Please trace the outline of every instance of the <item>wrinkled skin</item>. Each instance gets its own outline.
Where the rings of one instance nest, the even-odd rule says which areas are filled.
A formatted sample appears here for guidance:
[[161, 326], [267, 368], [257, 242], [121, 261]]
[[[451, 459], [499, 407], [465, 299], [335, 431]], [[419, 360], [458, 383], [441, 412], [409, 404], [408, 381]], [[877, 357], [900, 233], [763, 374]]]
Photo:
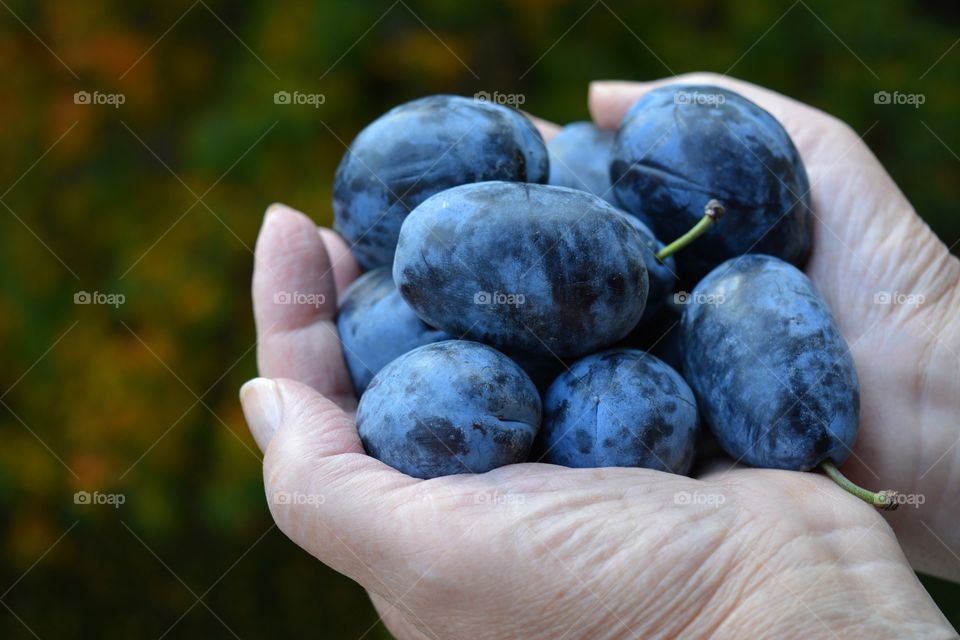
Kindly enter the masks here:
[[[958, 285], [960, 266], [918, 217], [857, 135], [834, 118], [768, 90], [731, 79], [702, 74], [678, 79], [688, 84], [724, 84], [765, 107], [783, 123], [798, 146], [811, 177], [816, 229], [809, 275], [831, 308], [858, 364], [862, 395], [861, 432], [843, 471], [864, 485], [883, 484], [927, 496], [923, 506], [879, 514], [817, 474], [733, 467], [720, 461], [703, 465], [696, 480], [638, 468], [570, 469], [542, 464], [510, 465], [486, 474], [414, 480], [363, 454], [352, 415], [356, 403], [333, 325], [335, 304], [319, 308], [272, 304], [276, 290], [323, 291], [332, 299], [354, 265], [343, 243], [325, 236], [302, 214], [270, 210], [258, 241], [253, 291], [261, 376], [240, 393], [251, 432], [265, 452], [264, 479], [268, 499], [278, 491], [321, 492], [327, 499], [318, 505], [268, 503], [279, 528], [315, 557], [366, 587], [389, 630], [398, 638], [454, 640], [484, 638], [570, 639], [663, 638], [956, 637], [918, 582], [900, 547], [901, 542], [915, 567], [956, 581], [960, 568], [950, 549], [960, 548], [960, 500], [950, 476], [960, 465], [956, 416], [960, 411], [960, 382], [953, 353], [960, 352]], [[589, 102], [598, 127], [612, 127], [639, 96], [674, 79], [655, 83], [595, 83]], [[924, 290], [928, 300], [918, 313], [897, 306], [874, 306], [870, 289]], [[678, 492], [724, 497], [724, 504], [678, 503]]]
[[482, 473], [507, 464], [525, 461], [540, 425], [541, 407], [539, 394], [527, 375], [510, 359], [490, 347], [471, 341], [450, 340], [420, 347], [394, 360], [375, 376], [359, 404], [356, 421], [359, 435], [367, 453], [411, 477], [430, 478], [461, 473]]
[[811, 245], [810, 183], [801, 158], [787, 132], [773, 116], [741, 95], [719, 87], [706, 85], [673, 85], [648, 92], [628, 111], [620, 125], [612, 153], [611, 174], [615, 194], [621, 206], [644, 221], [659, 239], [669, 242], [683, 234], [703, 217], [704, 205], [714, 197], [725, 205], [725, 216], [676, 258], [683, 283], [694, 283], [725, 259], [751, 251], [779, 257], [803, 268]]
[[333, 191], [335, 229], [348, 241], [357, 260], [364, 269], [391, 265], [400, 227], [408, 212], [432, 195], [456, 185], [491, 180], [543, 183], [548, 179], [548, 157], [542, 137], [530, 121], [521, 113], [504, 106], [459, 96], [435, 95], [408, 102], [389, 111], [362, 130], [344, 155], [336, 173]]
[[860, 400], [859, 382], [853, 360], [828, 307], [805, 275], [791, 265], [771, 256], [745, 255], [722, 263], [695, 287], [682, 319], [682, 348], [684, 355], [684, 374], [697, 395], [704, 418], [726, 453], [736, 460], [758, 467], [806, 471], [827, 460], [842, 464], [852, 450], [858, 427]]
[[619, 206], [612, 191], [610, 179], [610, 154], [615, 134], [613, 130], [600, 130], [590, 122], [575, 122], [565, 126], [554, 135], [547, 145], [550, 160], [549, 165], [550, 170], [548, 184], [582, 190], [607, 200], [612, 205]]
[[644, 256], [650, 252], [641, 235], [625, 216], [601, 199], [581, 191], [543, 185], [489, 182], [455, 187], [430, 198], [410, 214], [402, 227], [393, 270], [394, 280], [403, 298], [424, 321], [449, 333], [488, 344], [508, 353], [518, 352], [566, 358], [593, 352], [624, 337], [640, 321], [649, 288]]
[[576, 362], [550, 386], [544, 397], [544, 417], [533, 460], [579, 468], [608, 467], [640, 467], [685, 475], [691, 468], [698, 429], [698, 417], [695, 396], [681, 375], [657, 358], [639, 350], [615, 349], [588, 356]]
[[341, 341], [344, 356], [357, 396], [361, 396], [375, 374], [396, 358], [422, 345], [451, 339], [448, 335], [425, 324], [405, 303], [394, 285], [390, 267], [383, 267], [368, 272], [359, 278], [344, 292], [337, 317], [337, 328]]

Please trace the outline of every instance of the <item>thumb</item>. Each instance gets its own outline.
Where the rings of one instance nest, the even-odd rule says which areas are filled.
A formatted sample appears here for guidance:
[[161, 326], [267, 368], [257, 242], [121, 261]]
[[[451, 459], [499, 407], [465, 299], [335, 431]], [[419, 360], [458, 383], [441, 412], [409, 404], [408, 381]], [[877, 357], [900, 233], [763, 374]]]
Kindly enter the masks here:
[[308, 386], [291, 380], [258, 378], [247, 383], [240, 393], [245, 415], [258, 442], [266, 446], [264, 462], [264, 484], [269, 507], [278, 526], [290, 539], [323, 562], [372, 590], [391, 596], [390, 575], [396, 573], [394, 565], [412, 552], [414, 536], [404, 534], [411, 521], [402, 517], [405, 507], [415, 506], [417, 500], [411, 489], [420, 482], [393, 469], [364, 453], [353, 418], [334, 403]]

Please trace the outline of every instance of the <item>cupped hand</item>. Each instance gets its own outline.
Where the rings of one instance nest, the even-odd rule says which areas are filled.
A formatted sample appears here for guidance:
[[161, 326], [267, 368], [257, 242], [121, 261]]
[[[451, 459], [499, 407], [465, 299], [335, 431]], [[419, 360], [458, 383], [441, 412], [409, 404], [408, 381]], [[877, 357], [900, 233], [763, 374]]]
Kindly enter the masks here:
[[737, 91], [769, 111], [781, 122], [797, 146], [809, 175], [814, 218], [814, 247], [806, 271], [831, 308], [854, 357], [861, 385], [861, 419], [859, 436], [843, 471], [861, 486], [898, 490], [908, 500], [906, 507], [887, 515], [915, 568], [960, 582], [960, 529], [955, 524], [960, 514], [960, 494], [954, 489], [960, 468], [960, 297], [960, 263], [922, 220], [864, 142], [871, 128], [859, 133], [830, 115], [766, 89], [714, 74], [693, 74], [651, 83], [607, 82], [592, 85], [589, 107], [599, 127], [615, 128], [630, 105], [650, 89], [670, 83], [715, 84]]
[[[261, 376], [242, 389], [244, 409], [257, 442], [265, 450], [264, 475], [269, 506], [280, 528], [306, 551], [366, 587], [390, 630], [400, 638], [615, 638], [689, 635], [856, 636], [915, 635], [952, 637], [952, 631], [915, 578], [889, 526], [878, 513], [814, 474], [718, 467], [698, 480], [641, 469], [570, 469], [544, 464], [511, 465], [485, 474], [415, 480], [363, 454], [352, 415], [356, 405], [334, 327], [338, 291], [356, 277], [358, 268], [340, 239], [292, 210], [276, 205], [269, 210], [257, 246], [253, 293]], [[809, 165], [816, 211], [823, 217], [822, 187], [810, 152], [829, 142], [822, 137], [858, 139], [841, 124], [784, 98], [738, 83], [732, 86], [771, 111], [786, 125]], [[822, 251], [841, 253], [825, 237], [820, 222], [811, 273], [837, 312], [846, 337], [853, 343], [865, 323], [837, 310], [837, 299], [853, 286], [823, 289], [842, 257], [824, 258]], [[590, 105], [599, 124], [611, 126], [633, 98], [652, 85], [594, 87]], [[803, 109], [835, 127], [816, 134], [795, 129], [771, 101]], [[881, 427], [871, 427], [854, 452], [872, 466], [868, 451], [888, 451]], [[873, 159], [873, 180], [888, 179]], [[891, 182], [888, 198], [901, 196]], [[867, 376], [860, 372], [868, 405]], [[885, 322], [902, 325], [908, 321], [896, 317]], [[883, 274], [902, 274], [887, 265]]]

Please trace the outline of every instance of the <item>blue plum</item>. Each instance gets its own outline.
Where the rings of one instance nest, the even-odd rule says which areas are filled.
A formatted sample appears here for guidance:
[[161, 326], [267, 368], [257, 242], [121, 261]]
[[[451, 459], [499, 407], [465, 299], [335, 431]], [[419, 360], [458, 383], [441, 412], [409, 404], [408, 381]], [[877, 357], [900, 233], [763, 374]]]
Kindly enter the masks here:
[[650, 91], [627, 112], [615, 137], [610, 173], [617, 199], [626, 210], [644, 220], [657, 237], [669, 241], [689, 230], [703, 215], [704, 205], [714, 197], [726, 207], [726, 215], [676, 258], [681, 280], [690, 285], [723, 260], [749, 252], [769, 254], [802, 267], [811, 246], [811, 215], [808, 178], [803, 163], [789, 135], [772, 115], [739, 94], [715, 86], [671, 85]]
[[547, 185], [489, 182], [458, 186], [429, 198], [407, 217], [400, 234], [392, 275], [404, 299], [425, 322], [446, 332], [490, 344], [507, 353], [524, 353], [567, 358], [589, 353], [622, 339], [638, 322], [644, 310], [648, 286], [645, 241], [626, 216], [601, 199], [585, 192]]
[[544, 419], [536, 447], [542, 454], [541, 461], [575, 467], [605, 467], [612, 466], [641, 467], [681, 474], [687, 473], [691, 467], [698, 430], [698, 414], [694, 394], [679, 373], [657, 358], [642, 351], [631, 349], [613, 349], [586, 357], [576, 362], [551, 385], [544, 397]]
[[596, 128], [591, 122], [576, 122], [564, 126], [547, 145], [549, 156], [549, 177], [548, 184], [586, 191], [606, 200], [615, 206], [619, 206], [614, 197], [610, 181], [610, 154], [614, 139], [615, 132]]
[[490, 347], [471, 341], [450, 340], [422, 346], [395, 359], [376, 375], [361, 398], [357, 414], [357, 426], [364, 448], [368, 454], [411, 476], [425, 478], [464, 473], [482, 473], [501, 466], [525, 460], [539, 428], [541, 417], [541, 404], [538, 392], [528, 377], [513, 361]]
[[619, 346], [641, 349], [659, 358], [678, 371], [682, 371], [683, 363], [680, 327], [681, 323], [682, 307], [671, 302], [666, 304], [649, 320], [640, 324]]
[[859, 386], [853, 359], [829, 309], [806, 276], [790, 264], [771, 256], [747, 255], [724, 262], [702, 280], [692, 292], [682, 320], [682, 343], [685, 376], [696, 393], [703, 417], [724, 450], [735, 459], [760, 467], [808, 471], [827, 459], [839, 465], [848, 455], [858, 432]]
[[333, 191], [335, 227], [351, 245], [358, 262], [366, 269], [391, 264], [399, 231], [406, 214], [430, 196], [455, 185], [490, 180], [545, 183], [549, 172], [547, 151], [541, 136], [529, 119], [520, 112], [501, 105], [458, 96], [436, 95], [409, 102], [392, 109], [362, 130], [344, 156], [336, 172]]
[[658, 240], [647, 226], [637, 218], [624, 212], [624, 217], [642, 236], [647, 250], [644, 253], [644, 262], [647, 269], [649, 288], [644, 312], [637, 327], [642, 327], [652, 319], [673, 294], [676, 278], [676, 264], [674, 256], [669, 256], [661, 260], [657, 258], [657, 253], [665, 247], [664, 243]]
[[424, 323], [403, 300], [393, 282], [390, 267], [383, 267], [371, 271], [358, 278], [344, 293], [337, 319], [337, 324], [344, 356], [357, 396], [361, 396], [375, 374], [393, 359], [413, 349], [426, 344], [451, 339], [448, 335]]

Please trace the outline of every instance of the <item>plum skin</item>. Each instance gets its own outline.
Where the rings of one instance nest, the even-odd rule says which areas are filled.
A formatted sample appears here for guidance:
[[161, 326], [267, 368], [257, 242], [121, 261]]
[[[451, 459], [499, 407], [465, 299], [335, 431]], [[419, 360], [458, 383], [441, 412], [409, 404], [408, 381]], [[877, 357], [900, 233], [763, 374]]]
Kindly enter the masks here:
[[482, 473], [507, 464], [522, 462], [526, 459], [540, 425], [542, 405], [537, 390], [526, 374], [506, 356], [485, 345], [465, 340], [449, 340], [419, 347], [392, 361], [374, 377], [360, 401], [357, 413], [357, 426], [363, 446], [368, 454], [408, 475], [423, 479], [463, 473]]
[[599, 129], [592, 122], [574, 122], [563, 127], [546, 145], [549, 156], [549, 175], [548, 184], [586, 191], [604, 199], [615, 206], [619, 206], [612, 191], [609, 172], [610, 154], [614, 140], [615, 131]]
[[640, 330], [655, 317], [673, 294], [677, 276], [677, 268], [674, 256], [669, 256], [661, 260], [657, 257], [657, 253], [665, 248], [665, 244], [656, 238], [651, 230], [637, 218], [624, 212], [624, 216], [629, 222], [642, 236], [647, 250], [644, 253], [644, 262], [647, 269], [649, 288], [644, 312], [635, 330]]
[[859, 383], [853, 359], [828, 307], [806, 275], [788, 263], [768, 255], [746, 255], [722, 263], [695, 287], [683, 316], [681, 336], [685, 376], [695, 393], [704, 419], [723, 449], [733, 458], [753, 466], [806, 471], [826, 460], [841, 464], [850, 453], [859, 427]]
[[348, 242], [355, 257], [364, 270], [391, 264], [399, 230], [407, 213], [430, 196], [455, 185], [488, 180], [505, 180], [525, 182], [546, 182], [549, 172], [547, 151], [541, 136], [530, 120], [518, 111], [500, 105], [452, 95], [433, 95], [400, 105], [384, 114], [360, 132], [343, 157], [335, 175], [333, 191], [334, 227]]
[[[401, 230], [393, 270], [394, 279], [404, 299], [425, 322], [448, 333], [487, 343], [507, 353], [525, 353], [564, 358], [580, 356], [616, 342], [636, 327], [645, 307], [649, 282], [644, 257], [649, 251], [642, 237], [626, 216], [595, 195], [560, 187], [502, 182], [487, 182], [459, 186], [437, 194], [420, 205], [407, 218]], [[500, 302], [491, 297], [496, 296], [509, 296]]]
[[[617, 132], [609, 171], [619, 205], [645, 222], [657, 237], [669, 241], [682, 235], [703, 216], [703, 207], [712, 197], [721, 201], [727, 210], [723, 218], [676, 257], [682, 282], [691, 285], [722, 261], [748, 252], [769, 254], [802, 267], [810, 252], [812, 223], [809, 181], [802, 160], [787, 132], [772, 115], [737, 93], [714, 86], [672, 85], [651, 90], [628, 110]], [[713, 96], [713, 102], [690, 100], [697, 96]]]
[[636, 349], [613, 349], [583, 358], [555, 380], [543, 398], [544, 419], [535, 449], [543, 455], [539, 461], [574, 467], [641, 467], [679, 474], [687, 474], [692, 464], [699, 425], [696, 401], [693, 393], [680, 374], [656, 357]]
[[403, 300], [393, 282], [390, 267], [383, 267], [368, 272], [353, 282], [343, 295], [337, 318], [337, 325], [342, 350], [355, 392], [360, 397], [376, 373], [392, 360], [415, 348], [434, 342], [449, 340], [450, 336], [424, 323]]
[[[584, 191], [602, 198], [614, 206], [619, 208], [610, 183], [610, 161], [615, 132], [597, 128], [592, 122], [574, 122], [563, 127], [548, 143], [547, 148], [550, 158], [550, 173], [548, 184]], [[645, 310], [640, 325], [653, 317], [673, 290], [676, 274], [676, 264], [672, 256], [660, 261], [654, 255], [665, 246], [644, 223], [634, 216], [626, 214], [631, 221], [644, 236], [650, 252], [645, 258], [649, 280], [649, 291]]]

